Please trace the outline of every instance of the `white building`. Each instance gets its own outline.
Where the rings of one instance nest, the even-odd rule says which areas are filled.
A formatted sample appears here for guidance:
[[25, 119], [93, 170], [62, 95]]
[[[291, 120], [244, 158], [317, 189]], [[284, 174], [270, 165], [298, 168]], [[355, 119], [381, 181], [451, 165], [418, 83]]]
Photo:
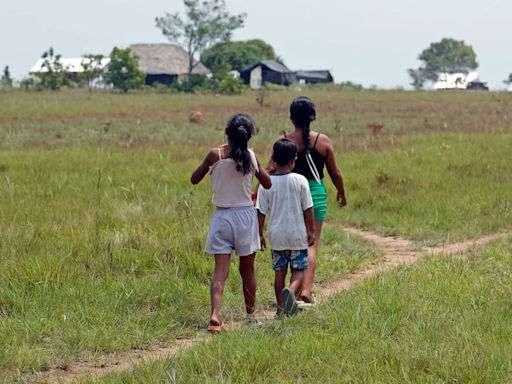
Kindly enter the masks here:
[[[78, 58], [60, 58], [59, 63], [66, 73], [71, 74], [79, 74], [85, 71], [84, 65], [87, 66], [87, 64], [91, 63], [91, 59], [87, 58], [80, 57]], [[43, 73], [49, 70], [43, 65], [46, 60], [41, 58], [34, 64], [30, 70], [30, 73]], [[92, 63], [94, 65], [98, 65], [99, 69], [106, 69], [106, 68], [110, 62], [110, 58], [102, 58], [98, 64], [93, 60]]]
[[465, 90], [470, 82], [479, 81], [479, 76], [477, 72], [472, 72], [468, 73], [455, 73], [451, 74], [447, 73], [441, 73], [438, 78], [438, 80], [434, 83], [433, 88], [437, 90], [462, 89]]

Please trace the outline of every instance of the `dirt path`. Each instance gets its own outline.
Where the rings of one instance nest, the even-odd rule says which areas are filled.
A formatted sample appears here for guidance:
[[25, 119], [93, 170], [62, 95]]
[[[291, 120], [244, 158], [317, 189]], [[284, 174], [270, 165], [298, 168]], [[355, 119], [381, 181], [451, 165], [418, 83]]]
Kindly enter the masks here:
[[381, 262], [364, 269], [359, 270], [349, 275], [328, 282], [318, 293], [321, 298], [327, 298], [332, 295], [349, 289], [359, 282], [376, 274], [392, 270], [402, 264], [411, 264], [416, 262], [420, 259], [425, 256], [441, 254], [446, 255], [452, 255], [460, 253], [475, 247], [482, 246], [493, 241], [511, 235], [509, 231], [485, 236], [476, 239], [457, 242], [434, 247], [424, 247], [416, 251], [412, 250], [414, 242], [404, 238], [394, 236], [392, 237], [386, 237], [367, 231], [355, 228], [342, 226], [336, 226], [340, 229], [348, 233], [362, 238], [372, 242], [381, 250], [385, 259]]
[[[424, 256], [437, 254], [450, 255], [462, 252], [471, 248], [484, 245], [490, 242], [510, 235], [510, 233], [500, 233], [482, 237], [477, 239], [458, 242], [436, 247], [425, 247], [420, 250], [412, 250], [414, 242], [400, 237], [386, 237], [367, 231], [355, 228], [342, 226], [335, 226], [351, 235], [357, 236], [372, 242], [381, 249], [385, 260], [345, 276], [331, 281], [317, 289], [316, 298], [320, 302], [335, 294], [351, 288], [356, 284], [374, 275], [391, 270], [402, 264], [411, 264], [416, 262]], [[67, 383], [86, 377], [97, 379], [109, 373], [126, 371], [146, 362], [173, 357], [178, 353], [199, 343], [211, 341], [212, 337], [204, 333], [200, 333], [191, 339], [179, 339], [170, 347], [147, 350], [131, 350], [107, 355], [94, 362], [75, 362], [62, 369], [53, 369], [35, 374], [30, 381], [37, 383]], [[264, 322], [273, 319], [274, 312], [269, 310], [258, 311], [258, 320]], [[244, 322], [229, 322], [228, 329], [238, 329], [243, 326]]]

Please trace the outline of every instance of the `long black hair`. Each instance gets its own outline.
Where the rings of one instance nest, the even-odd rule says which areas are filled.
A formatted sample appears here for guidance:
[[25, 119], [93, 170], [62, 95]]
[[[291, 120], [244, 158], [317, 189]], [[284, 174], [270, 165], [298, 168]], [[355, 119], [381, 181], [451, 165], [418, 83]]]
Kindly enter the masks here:
[[238, 113], [232, 116], [227, 122], [226, 133], [228, 137], [228, 141], [231, 148], [230, 158], [236, 163], [236, 170], [244, 174], [245, 175], [251, 171], [252, 164], [250, 155], [247, 144], [254, 132], [254, 123], [249, 115]]
[[290, 106], [290, 118], [296, 126], [302, 129], [304, 145], [304, 148], [307, 152], [310, 148], [309, 138], [310, 132], [310, 123], [316, 119], [316, 112], [315, 105], [311, 99], [307, 97], [303, 96], [299, 96], [293, 100]]

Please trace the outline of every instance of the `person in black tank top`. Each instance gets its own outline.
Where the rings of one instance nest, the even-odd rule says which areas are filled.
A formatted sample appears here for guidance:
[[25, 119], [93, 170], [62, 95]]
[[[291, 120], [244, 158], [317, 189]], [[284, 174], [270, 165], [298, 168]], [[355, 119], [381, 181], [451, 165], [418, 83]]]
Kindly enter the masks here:
[[[309, 166], [306, 158], [307, 152], [305, 149], [301, 149], [298, 153], [295, 165], [293, 172], [298, 173], [304, 176], [309, 180], [315, 180], [315, 177]], [[315, 140], [313, 146], [310, 151], [309, 151], [314, 164], [318, 172], [321, 181], [324, 177], [325, 157], [320, 154], [316, 149], [316, 144], [317, 144], [320, 133], [318, 133]]]
[[[294, 132], [285, 136], [295, 142], [300, 148], [297, 158], [295, 167], [293, 171], [307, 177], [314, 205], [315, 227], [315, 245], [308, 247], [308, 259], [309, 269], [305, 270], [299, 299], [307, 303], [312, 303], [312, 291], [316, 266], [316, 258], [322, 226], [326, 218], [327, 196], [324, 180], [324, 168], [327, 168], [328, 173], [337, 191], [337, 200], [340, 207], [346, 206], [346, 200], [343, 179], [336, 162], [333, 145], [327, 135], [310, 131], [310, 125], [316, 118], [316, 109], [312, 100], [306, 97], [301, 96], [294, 99], [290, 106], [290, 118], [295, 128]], [[317, 135], [313, 141], [309, 134]]]

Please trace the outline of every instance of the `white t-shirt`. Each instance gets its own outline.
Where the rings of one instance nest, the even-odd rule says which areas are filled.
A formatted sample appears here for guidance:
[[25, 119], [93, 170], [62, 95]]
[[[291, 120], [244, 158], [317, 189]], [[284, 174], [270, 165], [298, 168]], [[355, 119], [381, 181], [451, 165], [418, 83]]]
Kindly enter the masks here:
[[257, 197], [256, 208], [263, 214], [267, 216], [270, 210], [270, 216], [268, 228], [269, 236], [269, 245], [272, 250], [298, 250], [307, 249], [308, 245], [306, 228], [304, 217], [304, 211], [314, 206], [313, 203], [307, 179], [303, 176], [295, 173], [288, 173], [280, 175], [271, 175], [272, 187], [269, 189], [265, 189], [260, 186]]

